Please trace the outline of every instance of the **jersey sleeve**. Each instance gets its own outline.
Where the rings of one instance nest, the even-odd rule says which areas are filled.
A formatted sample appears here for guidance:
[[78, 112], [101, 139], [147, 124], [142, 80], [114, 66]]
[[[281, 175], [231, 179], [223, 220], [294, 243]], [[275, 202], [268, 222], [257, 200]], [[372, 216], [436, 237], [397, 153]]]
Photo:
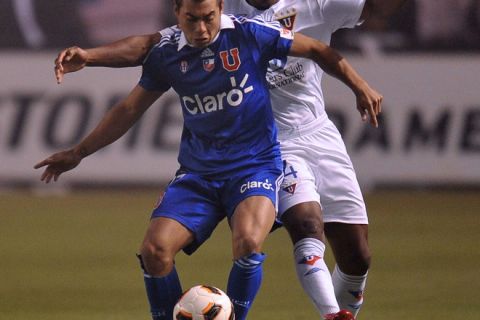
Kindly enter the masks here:
[[253, 38], [257, 48], [265, 62], [274, 59], [285, 59], [289, 53], [293, 40], [293, 32], [284, 28], [278, 21], [265, 21], [262, 16], [257, 16], [247, 24], [247, 29]]
[[362, 21], [360, 21], [360, 17], [365, 4], [366, 0], [316, 0], [320, 5], [322, 18], [333, 27], [333, 31], [342, 28], [352, 28], [362, 23]]
[[168, 80], [167, 76], [165, 72], [161, 72], [162, 68], [162, 63], [161, 48], [155, 46], [150, 52], [146, 58], [143, 63], [143, 68], [141, 77], [139, 83], [141, 87], [148, 91], [159, 91], [164, 92], [168, 90], [171, 86]]

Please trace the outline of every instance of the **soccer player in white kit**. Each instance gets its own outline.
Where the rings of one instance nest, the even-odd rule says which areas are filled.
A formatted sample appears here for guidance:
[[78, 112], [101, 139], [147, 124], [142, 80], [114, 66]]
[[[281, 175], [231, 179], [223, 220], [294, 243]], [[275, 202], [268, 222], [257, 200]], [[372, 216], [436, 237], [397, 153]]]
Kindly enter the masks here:
[[[295, 246], [293, 251], [298, 279], [322, 316], [327, 319], [339, 319], [339, 309], [350, 310], [355, 316], [361, 307], [370, 260], [370, 254], [367, 237], [368, 231], [368, 220], [364, 202], [353, 167], [339, 132], [326, 114], [321, 86], [322, 70], [308, 60], [289, 57], [286, 64], [276, 61], [272, 61], [267, 78], [281, 146], [285, 177], [280, 195], [279, 215]], [[387, 15], [397, 9], [406, 0], [254, 0], [240, 1], [226, 0], [224, 12], [251, 15], [261, 14], [268, 19], [280, 21], [287, 28], [307, 34], [329, 44], [333, 32], [341, 28], [353, 28], [369, 16], [375, 14]], [[113, 56], [128, 52], [119, 60], [123, 66], [138, 64], [151, 45], [158, 42], [158, 33], [147, 36], [136, 36], [103, 48], [108, 48], [110, 63]], [[78, 48], [62, 50], [56, 62], [57, 77], [60, 82], [64, 72], [76, 71], [87, 63], [81, 57], [79, 66], [75, 60], [84, 53]], [[331, 276], [323, 259], [325, 248], [325, 234], [329, 240], [337, 263]], [[363, 120], [367, 120], [367, 110], [359, 109]], [[378, 125], [375, 115], [369, 114], [372, 125]], [[104, 61], [91, 61], [90, 65], [103, 65]]]

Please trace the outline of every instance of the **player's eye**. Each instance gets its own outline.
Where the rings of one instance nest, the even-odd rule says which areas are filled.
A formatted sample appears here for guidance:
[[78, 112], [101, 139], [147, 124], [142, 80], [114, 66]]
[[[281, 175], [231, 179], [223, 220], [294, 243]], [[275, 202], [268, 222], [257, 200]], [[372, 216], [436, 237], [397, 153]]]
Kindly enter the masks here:
[[185, 19], [189, 22], [195, 23], [196, 22], [200, 20], [198, 17], [191, 16], [187, 16], [187, 19]]
[[213, 22], [214, 18], [214, 16], [212, 15], [208, 15], [210, 16], [205, 17], [204, 21], [208, 23], [209, 23]]

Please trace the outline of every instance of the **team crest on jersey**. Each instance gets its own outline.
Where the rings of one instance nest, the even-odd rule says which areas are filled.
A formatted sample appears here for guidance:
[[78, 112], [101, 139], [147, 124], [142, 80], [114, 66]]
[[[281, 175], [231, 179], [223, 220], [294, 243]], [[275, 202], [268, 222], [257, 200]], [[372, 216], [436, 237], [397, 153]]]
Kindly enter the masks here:
[[290, 31], [293, 31], [296, 19], [297, 13], [295, 8], [289, 8], [285, 10], [278, 12], [275, 15], [275, 20], [279, 21], [281, 25]]
[[295, 183], [292, 184], [287, 186], [282, 186], [282, 190], [288, 193], [293, 194], [295, 193], [296, 187], [297, 184]]
[[185, 74], [188, 70], [188, 62], [184, 60], [182, 62], [181, 60], [180, 67], [181, 72]]
[[203, 67], [205, 71], [210, 72], [214, 69], [215, 65], [214, 59], [212, 58], [208, 59], [204, 59], [203, 62]]
[[239, 50], [238, 48], [234, 48], [227, 51], [222, 51], [221, 50], [220, 55], [222, 62], [223, 68], [229, 72], [233, 72], [238, 70], [241, 64], [241, 62], [239, 54]]

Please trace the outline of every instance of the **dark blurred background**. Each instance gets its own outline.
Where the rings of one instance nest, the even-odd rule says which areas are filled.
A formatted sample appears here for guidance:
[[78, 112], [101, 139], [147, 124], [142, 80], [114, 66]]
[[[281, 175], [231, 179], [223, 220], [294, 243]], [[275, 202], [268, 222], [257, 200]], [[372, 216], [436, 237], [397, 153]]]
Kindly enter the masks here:
[[[0, 49], [56, 49], [75, 44], [82, 46], [92, 46], [136, 33], [149, 33], [175, 23], [171, 8], [171, 1], [145, 0], [140, 1], [122, 0], [0, 0], [0, 16], [1, 26]], [[390, 51], [430, 51], [434, 50], [445, 51], [480, 50], [480, 0], [411, 0], [396, 15], [387, 21], [371, 19], [358, 30], [354, 31], [348, 30], [337, 32], [332, 45], [340, 49], [360, 51], [374, 47]]]

